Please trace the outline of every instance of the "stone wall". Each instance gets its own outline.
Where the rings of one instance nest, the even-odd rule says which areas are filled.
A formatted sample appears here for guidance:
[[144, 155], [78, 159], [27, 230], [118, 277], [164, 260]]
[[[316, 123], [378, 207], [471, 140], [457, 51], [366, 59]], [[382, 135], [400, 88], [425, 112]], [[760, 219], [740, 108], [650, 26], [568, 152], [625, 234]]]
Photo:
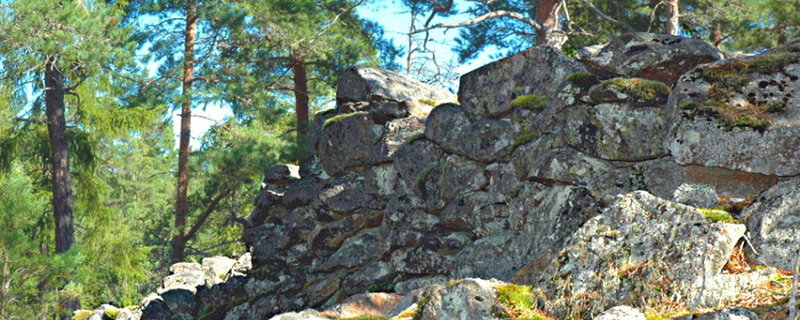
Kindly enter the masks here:
[[[581, 53], [576, 60], [548, 47], [536, 47], [475, 70], [461, 78], [459, 97], [382, 70], [360, 66], [348, 69], [340, 80], [336, 109], [318, 114], [312, 145], [318, 159], [300, 166], [280, 165], [269, 169], [243, 239], [252, 250], [253, 268], [247, 277], [197, 294], [193, 307], [151, 316], [145, 303], [143, 319], [167, 319], [173, 316], [225, 319], [260, 319], [283, 312], [329, 307], [350, 296], [390, 284], [401, 296], [450, 279], [481, 278], [535, 285], [547, 293], [549, 311], [562, 315], [585, 312], [590, 316], [627, 300], [640, 282], [668, 279], [672, 293], [710, 305], [730, 301], [730, 296], [689, 295], [702, 279], [703, 287], [722, 278], [721, 270], [738, 240], [750, 229], [755, 249], [772, 252], [754, 257], [764, 264], [788, 268], [799, 247], [796, 200], [800, 195], [800, 131], [800, 49], [791, 46], [758, 56], [723, 60], [723, 55], [705, 42], [672, 36], [636, 33], [622, 36], [595, 53]], [[727, 208], [745, 225], [712, 221], [695, 207]], [[656, 261], [670, 261], [670, 266], [656, 266], [623, 282], [617, 272], [631, 266], [656, 265]], [[745, 283], [729, 292], [747, 289]]]

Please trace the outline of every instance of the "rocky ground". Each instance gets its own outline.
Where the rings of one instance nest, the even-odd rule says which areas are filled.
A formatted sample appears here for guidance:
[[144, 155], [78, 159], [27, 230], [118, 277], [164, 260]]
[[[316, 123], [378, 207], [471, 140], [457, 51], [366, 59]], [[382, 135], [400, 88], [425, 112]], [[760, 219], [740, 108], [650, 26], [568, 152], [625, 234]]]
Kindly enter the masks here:
[[538, 47], [487, 65], [462, 77], [458, 96], [379, 69], [358, 66], [347, 69], [340, 79], [336, 108], [317, 115], [312, 147], [318, 159], [298, 167], [284, 164], [269, 169], [244, 236], [253, 254], [235, 261], [215, 258], [201, 264], [175, 264], [162, 289], [131, 308], [102, 307], [96, 311], [77, 311], [75, 319], [606, 319], [790, 319], [792, 276], [800, 254], [800, 43], [753, 56], [728, 59], [706, 42], [665, 35], [632, 33], [572, 58], [548, 47]]

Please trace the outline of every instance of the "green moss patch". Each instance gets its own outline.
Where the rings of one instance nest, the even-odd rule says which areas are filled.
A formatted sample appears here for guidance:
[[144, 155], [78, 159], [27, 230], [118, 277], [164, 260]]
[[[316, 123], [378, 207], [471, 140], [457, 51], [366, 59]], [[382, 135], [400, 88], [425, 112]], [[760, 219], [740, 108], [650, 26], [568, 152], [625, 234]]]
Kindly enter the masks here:
[[684, 110], [687, 117], [693, 119], [698, 116], [714, 119], [726, 130], [730, 131], [736, 128], [750, 128], [762, 132], [770, 126], [772, 119], [768, 113], [782, 112], [783, 108], [776, 106], [763, 106], [748, 104], [741, 106], [735, 106], [717, 101], [713, 100], [704, 104], [692, 103], [687, 103], [679, 105], [680, 109]]
[[116, 319], [117, 315], [120, 313], [120, 309], [116, 308], [107, 308], [106, 310], [105, 308], [104, 316], [109, 319]]
[[79, 310], [75, 311], [72, 317], [72, 320], [85, 320], [93, 314], [93, 311], [89, 310]]
[[422, 133], [418, 133], [413, 135], [406, 140], [405, 144], [410, 144], [418, 140], [423, 139], [426, 137], [424, 133], [424, 132]]
[[672, 320], [671, 318], [664, 316], [656, 314], [648, 313], [644, 313], [645, 318], [648, 320]]
[[438, 105], [438, 102], [434, 100], [430, 99], [419, 99], [418, 101], [421, 103], [434, 107]]
[[636, 78], [614, 78], [602, 82], [604, 88], [619, 91], [637, 99], [654, 102], [665, 102], [671, 91], [670, 87], [662, 82]]
[[594, 75], [590, 73], [583, 72], [580, 72], [569, 75], [566, 79], [576, 86], [587, 90], [593, 86], [600, 83], [600, 80]]
[[529, 286], [510, 284], [497, 287], [497, 297], [498, 301], [504, 308], [503, 312], [499, 312], [496, 316], [504, 319], [521, 320], [548, 320], [549, 318], [545, 313], [540, 310], [539, 299], [541, 294], [536, 292]]
[[531, 132], [533, 133], [528, 133], [521, 136], [515, 139], [512, 143], [510, 147], [510, 148], [512, 152], [522, 145], [529, 143], [535, 140], [540, 137], [541, 133], [539, 132]]
[[334, 116], [331, 117], [326, 120], [323, 125], [323, 128], [327, 127], [332, 124], [350, 117], [363, 114], [367, 114], [367, 112], [359, 111], [357, 112], [349, 113], [345, 114], [341, 114]]
[[738, 224], [740, 223], [737, 219], [733, 218], [729, 212], [723, 210], [715, 209], [697, 209], [705, 218], [711, 222], [715, 222], [732, 223]]
[[417, 307], [412, 319], [413, 320], [421, 320], [422, 318], [423, 312], [430, 300], [430, 296], [429, 295], [425, 295], [420, 298], [417, 302]]
[[540, 96], [538, 95], [532, 94], [530, 95], [524, 95], [516, 97], [511, 103], [511, 108], [520, 108], [534, 110], [540, 110], [545, 108], [550, 102], [550, 98]]
[[[701, 105], [695, 103], [682, 105], [681, 109], [688, 110], [689, 118], [700, 115], [718, 119], [720, 124], [727, 130], [735, 128], [751, 128], [762, 132], [768, 128], [772, 121], [769, 114], [785, 112], [786, 103], [775, 101], [771, 102], [759, 101], [752, 95], [745, 95], [744, 88], [756, 80], [754, 74], [774, 74], [784, 72], [787, 65], [800, 62], [800, 54], [792, 52], [780, 52], [758, 56], [751, 59], [746, 59], [710, 66], [700, 71], [698, 77], [709, 83], [708, 102]], [[745, 101], [737, 105], [726, 103], [738, 95], [742, 96]]]
[[800, 55], [790, 52], [779, 53], [763, 55], [750, 59], [746, 59], [710, 66], [700, 72], [700, 77], [710, 83], [718, 83], [727, 81], [732, 77], [746, 77], [747, 74], [757, 73], [764, 74], [772, 74], [782, 72], [787, 65], [800, 62]]

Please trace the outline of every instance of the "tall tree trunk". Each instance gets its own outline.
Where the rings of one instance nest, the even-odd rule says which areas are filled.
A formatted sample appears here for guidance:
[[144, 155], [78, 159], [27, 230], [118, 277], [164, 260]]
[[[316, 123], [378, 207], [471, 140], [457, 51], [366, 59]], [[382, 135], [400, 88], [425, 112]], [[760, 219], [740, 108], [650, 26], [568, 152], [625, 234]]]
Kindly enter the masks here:
[[193, 0], [188, 0], [187, 5], [184, 51], [183, 82], [182, 91], [183, 101], [181, 111], [181, 124], [179, 146], [178, 179], [176, 197], [175, 228], [176, 233], [172, 241], [171, 261], [178, 262], [184, 260], [186, 243], [185, 234], [185, 229], [188, 212], [188, 200], [189, 162], [191, 131], [192, 88], [194, 73], [194, 56], [197, 18], [196, 6]]
[[297, 157], [299, 162], [304, 162], [308, 160], [308, 153], [304, 150], [308, 147], [305, 145], [308, 134], [309, 112], [308, 77], [305, 59], [301, 56], [292, 58], [293, 81], [295, 101], [295, 108], [297, 127], [297, 148], [298, 152]]
[[71, 184], [71, 176], [68, 155], [67, 131], [65, 116], [65, 111], [63, 74], [58, 68], [56, 62], [57, 58], [51, 57], [45, 62], [46, 112], [49, 140], [51, 150], [52, 180], [53, 196], [52, 203], [54, 211], [56, 253], [67, 252], [74, 242], [73, 211], [73, 198]]
[[721, 23], [717, 23], [711, 34], [711, 40], [714, 46], [718, 49], [719, 49], [723, 40], [723, 32]]
[[665, 33], [673, 35], [679, 35], [679, 0], [669, 0], [666, 2], [667, 14], [667, 18], [665, 26]]
[[557, 14], [560, 1], [558, 0], [539, 0], [535, 2], [535, 17], [536, 21], [541, 27], [536, 31], [537, 41], [537, 45], [542, 46], [551, 46], [560, 49], [566, 39], [563, 34], [559, 33], [559, 27]]

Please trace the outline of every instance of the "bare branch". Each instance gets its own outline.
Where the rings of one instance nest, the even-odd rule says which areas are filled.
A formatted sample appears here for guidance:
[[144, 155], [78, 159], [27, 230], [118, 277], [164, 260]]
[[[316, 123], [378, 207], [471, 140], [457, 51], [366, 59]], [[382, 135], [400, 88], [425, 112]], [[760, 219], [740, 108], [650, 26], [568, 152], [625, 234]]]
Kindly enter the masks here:
[[428, 27], [411, 31], [412, 34], [424, 32], [434, 29], [440, 29], [442, 28], [447, 29], [463, 27], [474, 25], [487, 20], [504, 17], [507, 18], [511, 18], [525, 23], [538, 30], [542, 27], [534, 20], [526, 17], [519, 13], [502, 10], [487, 13], [472, 20], [454, 24], [438, 24]]

